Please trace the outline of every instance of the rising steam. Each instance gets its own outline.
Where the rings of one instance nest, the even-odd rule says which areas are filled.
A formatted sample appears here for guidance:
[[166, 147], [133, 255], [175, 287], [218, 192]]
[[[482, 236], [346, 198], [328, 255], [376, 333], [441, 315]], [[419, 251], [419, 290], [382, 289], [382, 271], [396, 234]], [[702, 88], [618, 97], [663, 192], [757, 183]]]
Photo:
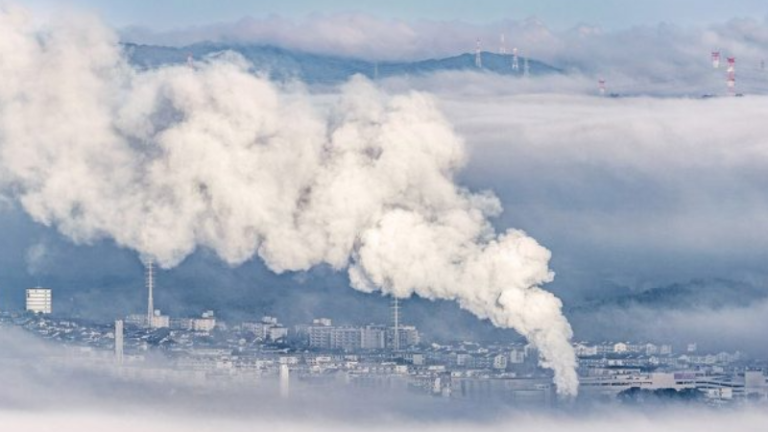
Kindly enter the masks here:
[[425, 94], [386, 95], [360, 77], [343, 86], [331, 107], [316, 102], [300, 89], [283, 88], [249, 72], [249, 64], [232, 54], [187, 65], [139, 72], [127, 64], [115, 35], [96, 21], [78, 16], [40, 31], [21, 10], [5, 9], [0, 15], [0, 183], [7, 195], [14, 197], [37, 222], [55, 227], [75, 242], [86, 243], [105, 237], [169, 267], [175, 266], [200, 246], [213, 250], [225, 261], [235, 266], [257, 255], [274, 271], [301, 271], [323, 263], [348, 271], [354, 288], [368, 292], [379, 290], [402, 298], [415, 294], [424, 298], [454, 300], [466, 309], [498, 326], [516, 329], [540, 350], [543, 364], [554, 370], [559, 393], [575, 396], [578, 384], [570, 329], [556, 297], [538, 287], [554, 278], [548, 267], [550, 252], [519, 230], [496, 234], [488, 219], [502, 212], [500, 203], [492, 193], [473, 193], [454, 184], [453, 177], [465, 162], [464, 143]]

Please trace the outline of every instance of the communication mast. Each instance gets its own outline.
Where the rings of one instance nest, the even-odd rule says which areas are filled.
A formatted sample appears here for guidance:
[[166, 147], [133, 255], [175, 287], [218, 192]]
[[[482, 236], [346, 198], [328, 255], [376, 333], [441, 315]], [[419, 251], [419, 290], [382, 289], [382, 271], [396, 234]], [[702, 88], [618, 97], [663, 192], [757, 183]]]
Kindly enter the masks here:
[[736, 95], [736, 74], [735, 65], [736, 61], [735, 57], [728, 57], [727, 62], [728, 60], [727, 79], [727, 84], [729, 95], [734, 96]]
[[518, 52], [518, 48], [514, 47], [512, 51], [513, 58], [512, 59], [512, 70], [515, 71], [519, 71], [520, 67], [519, 62]]
[[720, 68], [721, 58], [721, 53], [716, 51], [711, 54], [713, 68], [718, 69]]
[[481, 44], [481, 40], [478, 38], [476, 42], [475, 57], [475, 66], [478, 68], [482, 68]]

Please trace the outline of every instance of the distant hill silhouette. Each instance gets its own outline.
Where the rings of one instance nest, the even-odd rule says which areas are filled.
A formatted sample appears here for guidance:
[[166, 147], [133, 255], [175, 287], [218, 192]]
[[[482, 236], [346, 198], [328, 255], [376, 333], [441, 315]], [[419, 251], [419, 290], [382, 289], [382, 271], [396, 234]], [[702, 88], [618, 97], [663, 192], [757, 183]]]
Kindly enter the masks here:
[[[324, 83], [329, 84], [341, 82], [356, 74], [361, 74], [370, 78], [425, 74], [442, 71], [460, 71], [469, 70], [522, 77], [525, 58], [519, 58], [520, 69], [516, 71], [512, 69], [512, 56], [486, 52], [482, 52], [482, 70], [475, 66], [475, 55], [467, 53], [452, 57], [409, 62], [375, 62], [357, 59], [313, 54], [271, 46], [211, 43], [201, 43], [183, 47], [176, 47], [145, 45], [126, 43], [124, 47], [132, 64], [141, 68], [155, 68], [163, 65], [184, 64], [190, 54], [197, 59], [223, 52], [232, 51], [240, 54], [252, 63], [257, 71], [266, 72], [272, 77], [279, 80], [292, 79], [299, 79], [308, 83]], [[563, 73], [563, 71], [540, 61], [528, 59], [530, 76], [537, 76]]]
[[712, 279], [710, 280], [695, 280], [685, 283], [679, 283], [667, 286], [653, 288], [639, 292], [606, 299], [591, 301], [574, 308], [576, 312], [592, 311], [607, 308], [620, 308], [643, 307], [658, 309], [685, 310], [694, 309], [719, 309], [731, 307], [746, 307], [768, 297], [768, 290], [747, 283], [722, 279]]

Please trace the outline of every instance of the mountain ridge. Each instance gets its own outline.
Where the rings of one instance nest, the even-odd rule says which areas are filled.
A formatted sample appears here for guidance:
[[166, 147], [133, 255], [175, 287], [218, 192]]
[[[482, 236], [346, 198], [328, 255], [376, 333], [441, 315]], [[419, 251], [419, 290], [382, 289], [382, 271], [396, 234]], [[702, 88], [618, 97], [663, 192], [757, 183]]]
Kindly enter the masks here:
[[768, 298], [768, 292], [764, 289], [749, 283], [718, 278], [713, 279], [697, 279], [686, 282], [656, 287], [638, 292], [621, 295], [616, 297], [598, 300], [587, 301], [571, 309], [575, 312], [582, 312], [597, 311], [609, 308], [629, 309], [636, 307], [664, 310], [685, 310], [706, 309], [713, 310], [748, 307], [756, 301], [760, 301]]
[[[485, 52], [481, 53], [483, 68], [478, 68], [475, 64], [475, 54], [465, 53], [450, 57], [429, 59], [407, 62], [377, 62], [352, 58], [323, 55], [282, 48], [273, 45], [237, 44], [204, 42], [182, 47], [176, 47], [127, 43], [123, 44], [130, 62], [139, 68], [150, 69], [166, 65], [181, 64], [185, 63], [190, 55], [197, 59], [228, 51], [238, 53], [254, 65], [254, 69], [259, 72], [265, 72], [276, 80], [298, 79], [311, 84], [333, 84], [345, 81], [354, 75], [360, 74], [372, 79], [412, 75], [422, 75], [443, 71], [474, 71], [521, 77], [525, 76], [523, 70], [526, 59], [520, 56], [518, 70], [512, 70], [512, 56]], [[532, 77], [556, 74], [564, 74], [563, 70], [534, 59], [528, 59], [529, 72]]]

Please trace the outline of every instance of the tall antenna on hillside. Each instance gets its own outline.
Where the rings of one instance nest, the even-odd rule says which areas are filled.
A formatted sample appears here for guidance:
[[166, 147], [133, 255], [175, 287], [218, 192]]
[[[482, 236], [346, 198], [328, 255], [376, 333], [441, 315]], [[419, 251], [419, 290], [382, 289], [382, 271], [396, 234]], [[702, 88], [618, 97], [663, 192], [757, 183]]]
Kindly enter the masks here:
[[512, 51], [513, 56], [512, 61], [512, 70], [515, 71], [519, 71], [520, 67], [519, 62], [518, 52], [518, 48], [514, 47]]
[[727, 78], [727, 84], [729, 95], [734, 96], [736, 95], [736, 74], [735, 65], [736, 61], [735, 57], [730, 57], [726, 60], [728, 61]]
[[482, 68], [481, 44], [481, 41], [479, 37], [476, 41], [475, 56], [475, 66], [478, 68]]

